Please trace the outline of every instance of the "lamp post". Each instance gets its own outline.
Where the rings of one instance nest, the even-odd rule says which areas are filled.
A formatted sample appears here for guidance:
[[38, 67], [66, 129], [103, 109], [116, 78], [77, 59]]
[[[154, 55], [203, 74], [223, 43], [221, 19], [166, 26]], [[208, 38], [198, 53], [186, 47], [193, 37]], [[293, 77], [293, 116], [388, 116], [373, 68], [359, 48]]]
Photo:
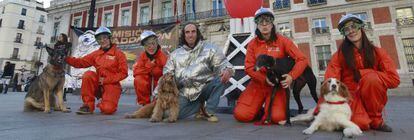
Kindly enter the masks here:
[[43, 50], [43, 48], [47, 47], [47, 46], [46, 42], [44, 45], [42, 42], [38, 42], [34, 45], [38, 48], [35, 49], [40, 49], [40, 53], [39, 58], [37, 62], [35, 62], [35, 66], [37, 67], [36, 73], [36, 77], [39, 73], [41, 65], [43, 65], [41, 61]]

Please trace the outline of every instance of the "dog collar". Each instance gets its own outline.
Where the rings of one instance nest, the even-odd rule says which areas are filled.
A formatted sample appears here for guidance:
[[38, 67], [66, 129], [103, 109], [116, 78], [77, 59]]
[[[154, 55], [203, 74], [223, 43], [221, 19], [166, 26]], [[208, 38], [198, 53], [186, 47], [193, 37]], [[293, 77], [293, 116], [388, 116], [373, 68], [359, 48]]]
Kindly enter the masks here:
[[346, 101], [339, 101], [335, 102], [325, 101], [329, 104], [338, 105], [346, 103]]

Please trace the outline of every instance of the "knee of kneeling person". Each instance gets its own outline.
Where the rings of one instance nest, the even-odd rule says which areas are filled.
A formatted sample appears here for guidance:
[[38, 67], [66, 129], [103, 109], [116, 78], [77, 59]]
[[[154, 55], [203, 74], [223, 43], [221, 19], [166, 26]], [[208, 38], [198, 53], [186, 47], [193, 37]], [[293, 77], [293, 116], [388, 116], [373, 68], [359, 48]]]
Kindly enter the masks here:
[[363, 76], [360, 81], [361, 83], [368, 84], [382, 85], [381, 83], [381, 79], [379, 77], [377, 73], [371, 72], [372, 73], [368, 73]]
[[236, 107], [234, 110], [233, 115], [236, 120], [242, 122], [249, 122], [253, 121], [253, 120], [255, 116], [255, 114], [251, 113], [248, 112], [247, 109], [243, 109], [239, 108]]
[[97, 77], [97, 74], [95, 72], [91, 71], [87, 71], [83, 74], [82, 79], [89, 79], [87, 80], [92, 79], [93, 79]]
[[106, 115], [110, 115], [116, 112], [117, 108], [117, 106], [111, 103], [101, 103], [99, 107], [100, 107], [101, 113], [105, 114]]

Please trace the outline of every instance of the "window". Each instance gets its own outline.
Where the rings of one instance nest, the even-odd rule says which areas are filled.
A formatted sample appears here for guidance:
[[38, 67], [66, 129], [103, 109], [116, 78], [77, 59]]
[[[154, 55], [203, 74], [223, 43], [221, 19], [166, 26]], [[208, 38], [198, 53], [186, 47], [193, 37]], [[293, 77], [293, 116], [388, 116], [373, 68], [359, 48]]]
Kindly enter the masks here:
[[143, 7], [141, 7], [140, 12], [140, 23], [143, 24], [147, 24], [149, 21], [149, 7], [147, 6]]
[[60, 22], [55, 22], [54, 24], [53, 31], [51, 39], [51, 42], [55, 42], [57, 40], [58, 32], [60, 24]]
[[20, 14], [25, 16], [27, 11], [27, 9], [23, 8], [22, 8], [21, 12], [22, 13]]
[[18, 29], [24, 29], [24, 20], [19, 20], [18, 27]]
[[186, 0], [185, 3], [185, 20], [190, 20], [195, 19], [195, 9], [192, 8], [194, 8], [193, 5], [193, 0]]
[[277, 28], [279, 32], [280, 33], [284, 36], [288, 37], [292, 37], [292, 34], [289, 22], [284, 22], [286, 23], [279, 23], [277, 24]]
[[5, 8], [7, 7], [3, 7], [2, 10], [2, 14], [6, 13], [5, 12]]
[[18, 43], [22, 43], [22, 33], [17, 33], [16, 35], [15, 42]]
[[41, 15], [39, 21], [39, 22], [44, 23], [45, 23], [45, 16], [43, 15]]
[[321, 71], [325, 71], [326, 68], [331, 58], [331, 54], [330, 47], [329, 45], [324, 45], [320, 46], [316, 46], [317, 59], [318, 63], [318, 69]]
[[290, 0], [275, 0], [275, 2], [273, 4], [273, 9], [280, 10], [286, 9], [290, 9]]
[[14, 48], [13, 51], [11, 58], [14, 59], [18, 59], [19, 57], [18, 52], [19, 54], [19, 48]]
[[0, 19], [0, 28], [2, 25], [2, 19]]
[[74, 27], [81, 27], [81, 18], [79, 17], [77, 18], [75, 18], [73, 24]]
[[129, 22], [130, 14], [130, 10], [128, 9], [126, 10], [122, 10], [121, 13], [121, 26], [126, 26], [130, 25], [130, 20]]
[[409, 72], [414, 72], [414, 38], [409, 38], [405, 39], [402, 39], [403, 45], [404, 47], [404, 51], [407, 61], [408, 68]]
[[412, 25], [414, 24], [414, 20], [413, 11], [411, 7], [407, 7], [409, 8], [400, 8], [396, 10], [397, 16], [397, 23], [399, 26], [404, 25]]
[[327, 2], [327, 0], [307, 0], [308, 2], [308, 6], [313, 6], [326, 4]]
[[313, 25], [312, 32], [314, 35], [317, 34], [321, 34], [328, 33], [329, 31], [329, 27], [327, 27], [326, 20], [325, 18], [319, 18], [317, 19], [313, 19]]
[[211, 9], [213, 9], [212, 14], [214, 15], [212, 15], [213, 17], [218, 16], [223, 16], [225, 15], [225, 11], [224, 6], [222, 0], [213, 0], [212, 3], [213, 8]]
[[41, 27], [40, 25], [37, 30], [38, 35], [39, 34], [43, 34], [42, 35], [44, 34], [43, 29], [42, 25]]
[[166, 2], [162, 2], [162, 18], [171, 17], [172, 15], [173, 10], [172, 9], [172, 5], [171, 1], [164, 1]]
[[112, 13], [105, 13], [104, 16], [104, 22], [103, 26], [108, 27], [112, 27]]

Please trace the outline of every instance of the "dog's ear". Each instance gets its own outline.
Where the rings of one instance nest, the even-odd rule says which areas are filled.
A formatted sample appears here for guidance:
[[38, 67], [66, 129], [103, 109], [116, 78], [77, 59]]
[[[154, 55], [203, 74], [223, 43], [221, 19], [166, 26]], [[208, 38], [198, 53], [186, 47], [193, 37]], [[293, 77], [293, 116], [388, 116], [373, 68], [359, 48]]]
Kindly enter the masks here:
[[351, 99], [351, 95], [346, 85], [341, 82], [340, 83], [339, 90], [339, 94], [343, 97], [348, 99], [349, 101]]
[[324, 97], [329, 91], [328, 84], [328, 80], [330, 79], [327, 79], [323, 82], [322, 83], [320, 90], [320, 97]]
[[46, 47], [46, 50], [49, 55], [52, 56], [54, 55], [54, 49], [50, 48], [51, 47]]

